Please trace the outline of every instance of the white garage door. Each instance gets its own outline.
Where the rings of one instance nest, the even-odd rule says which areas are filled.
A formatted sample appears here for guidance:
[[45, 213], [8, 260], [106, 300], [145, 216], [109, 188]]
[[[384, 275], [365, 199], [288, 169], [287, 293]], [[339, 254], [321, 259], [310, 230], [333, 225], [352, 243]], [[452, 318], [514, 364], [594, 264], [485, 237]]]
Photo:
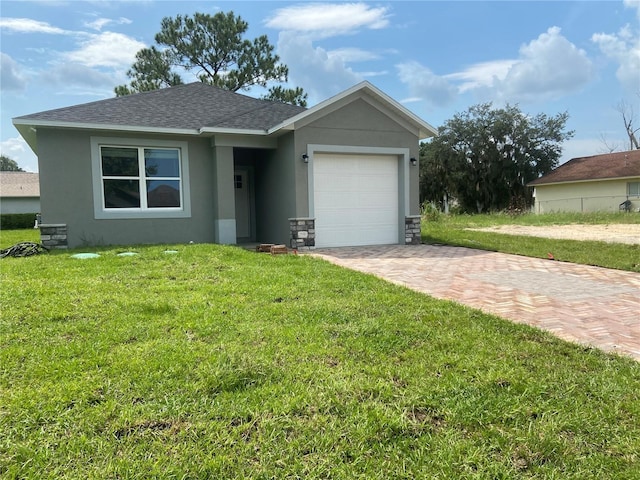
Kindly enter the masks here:
[[316, 247], [397, 244], [399, 239], [398, 208], [398, 156], [378, 155], [316, 154], [313, 160], [314, 205]]

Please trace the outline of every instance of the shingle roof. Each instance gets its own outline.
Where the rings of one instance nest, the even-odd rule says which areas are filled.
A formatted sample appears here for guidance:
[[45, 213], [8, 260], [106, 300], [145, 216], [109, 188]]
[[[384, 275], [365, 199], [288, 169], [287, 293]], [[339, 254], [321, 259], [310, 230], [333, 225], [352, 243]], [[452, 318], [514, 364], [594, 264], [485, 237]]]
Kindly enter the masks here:
[[302, 107], [273, 101], [257, 99], [199, 82], [148, 92], [119, 97], [17, 117], [15, 120], [26, 121], [46, 121], [81, 124], [178, 129], [200, 129], [204, 127], [255, 130], [265, 130], [306, 110]]
[[547, 174], [527, 184], [531, 186], [559, 183], [633, 177], [640, 177], [640, 150], [632, 150], [630, 151], [584, 157], [574, 158]]
[[0, 197], [40, 197], [39, 184], [39, 173], [21, 172], [0, 172]]

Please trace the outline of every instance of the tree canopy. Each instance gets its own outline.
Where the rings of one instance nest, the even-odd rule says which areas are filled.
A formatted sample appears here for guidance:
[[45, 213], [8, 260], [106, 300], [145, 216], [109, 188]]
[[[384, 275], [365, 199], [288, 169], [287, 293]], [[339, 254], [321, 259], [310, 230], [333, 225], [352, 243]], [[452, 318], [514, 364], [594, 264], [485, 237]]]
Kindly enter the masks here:
[[422, 201], [434, 202], [446, 210], [449, 198], [455, 197], [461, 209], [467, 212], [497, 211], [509, 208], [524, 208], [532, 202], [532, 193], [526, 184], [556, 167], [562, 151], [561, 143], [573, 136], [573, 131], [564, 131], [568, 116], [566, 112], [550, 117], [544, 114], [529, 116], [521, 112], [518, 106], [507, 105], [503, 108], [494, 109], [490, 102], [469, 107], [468, 111], [456, 115], [439, 128], [439, 134], [430, 142], [421, 144], [420, 192]]
[[[252, 41], [244, 38], [248, 25], [241, 17], [228, 13], [219, 12], [214, 15], [199, 13], [189, 16], [165, 17], [161, 23], [161, 31], [154, 37], [157, 45], [142, 49], [136, 55], [136, 61], [126, 73], [131, 80], [130, 85], [120, 85], [115, 88], [116, 95], [121, 96], [183, 84], [182, 78], [176, 70], [196, 71], [200, 81], [233, 91], [246, 90], [253, 86], [266, 87], [271, 81], [280, 83], [288, 81], [288, 67], [280, 63], [280, 57], [274, 54], [274, 47], [270, 44], [266, 35], [259, 36]], [[300, 88], [288, 89], [279, 85], [270, 87], [266, 99], [306, 106], [307, 94]]]
[[0, 171], [9, 171], [24, 172], [24, 170], [20, 167], [16, 161], [4, 155], [0, 155]]

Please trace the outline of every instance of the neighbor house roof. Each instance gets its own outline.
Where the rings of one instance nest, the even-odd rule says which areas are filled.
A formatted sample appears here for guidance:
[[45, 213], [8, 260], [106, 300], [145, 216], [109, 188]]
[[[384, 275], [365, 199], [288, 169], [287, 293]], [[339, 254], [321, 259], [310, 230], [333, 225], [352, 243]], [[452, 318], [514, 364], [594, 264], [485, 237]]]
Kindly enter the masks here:
[[584, 157], [574, 158], [545, 175], [529, 183], [528, 186], [534, 186], [550, 184], [602, 180], [607, 179], [640, 177], [640, 150], [630, 150], [632, 151], [620, 152]]
[[35, 130], [40, 127], [80, 128], [155, 133], [168, 133], [194, 135], [223, 133], [230, 134], [270, 135], [282, 130], [295, 129], [296, 123], [318, 114], [343, 100], [350, 95], [361, 93], [374, 98], [383, 103], [397, 116], [413, 127], [421, 139], [436, 135], [435, 129], [369, 83], [365, 81], [309, 109], [289, 104], [250, 97], [199, 82], [119, 97], [17, 117], [13, 119], [13, 123], [32, 149], [36, 151]]
[[39, 173], [21, 172], [0, 172], [0, 197], [40, 197], [39, 184]]

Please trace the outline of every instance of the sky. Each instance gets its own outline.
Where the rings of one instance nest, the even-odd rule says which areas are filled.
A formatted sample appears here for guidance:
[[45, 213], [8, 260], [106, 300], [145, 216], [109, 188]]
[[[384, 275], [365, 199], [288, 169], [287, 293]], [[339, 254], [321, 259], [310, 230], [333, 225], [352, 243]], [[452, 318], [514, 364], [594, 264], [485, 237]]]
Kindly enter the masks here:
[[[308, 94], [310, 107], [366, 79], [435, 128], [478, 103], [492, 102], [495, 109], [510, 103], [529, 115], [569, 113], [566, 129], [575, 131], [574, 137], [565, 143], [561, 163], [575, 157], [630, 149], [619, 106], [624, 102], [640, 127], [640, 0], [576, 1], [350, 1], [284, 1], [36, 0], [0, 0], [0, 153], [14, 159], [25, 171], [38, 171], [37, 158], [11, 123], [14, 117], [114, 97], [114, 86], [128, 83], [127, 72], [140, 49], [154, 45], [163, 17], [232, 11], [249, 24], [246, 39], [265, 34], [283, 63], [289, 67], [288, 87], [302, 87]], [[243, 93], [260, 97], [265, 91], [255, 88]], [[195, 81], [195, 72], [182, 74], [185, 82]]]

